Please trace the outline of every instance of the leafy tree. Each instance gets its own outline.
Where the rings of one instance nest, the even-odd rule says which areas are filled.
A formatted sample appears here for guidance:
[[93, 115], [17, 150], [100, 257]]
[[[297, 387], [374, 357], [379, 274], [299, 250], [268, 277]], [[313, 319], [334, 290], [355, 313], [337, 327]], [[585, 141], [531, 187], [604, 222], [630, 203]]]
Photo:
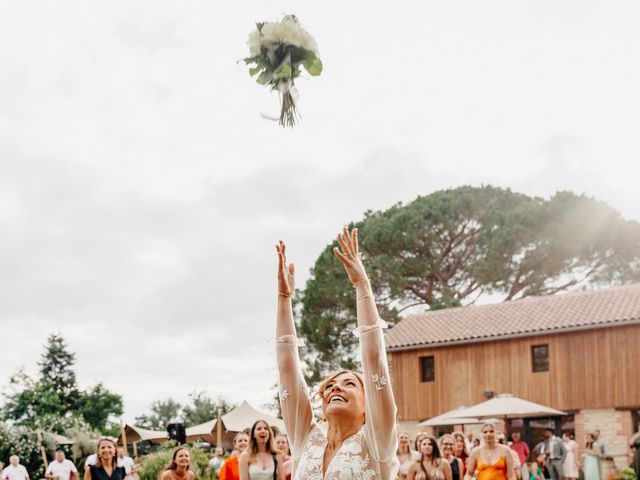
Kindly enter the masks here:
[[[362, 251], [381, 316], [393, 325], [406, 310], [421, 311], [472, 304], [485, 294], [502, 295], [505, 301], [533, 295], [548, 295], [579, 287], [620, 284], [640, 279], [640, 224], [623, 218], [607, 204], [588, 197], [562, 191], [547, 200], [489, 186], [477, 187], [464, 186], [419, 197], [408, 205], [397, 204], [385, 211], [367, 212], [363, 220], [350, 226], [359, 228]], [[352, 287], [332, 252], [334, 241], [318, 257], [304, 291], [299, 298], [301, 306], [300, 330], [310, 348], [306, 359], [309, 381], [316, 382], [329, 371], [339, 368], [353, 368], [356, 363], [354, 351], [356, 339], [351, 332], [355, 325], [355, 305]]]
[[204, 392], [194, 391], [190, 396], [192, 402], [183, 408], [182, 414], [185, 424], [191, 426], [206, 422], [216, 417], [220, 408], [222, 415], [233, 409], [236, 406], [228, 402], [220, 395], [216, 400], [212, 399]]
[[182, 405], [171, 398], [163, 400], [155, 400], [150, 404], [151, 415], [143, 415], [136, 417], [135, 422], [139, 427], [155, 430], [165, 430], [168, 424], [180, 418], [180, 413], [182, 409]]
[[123, 411], [123, 402], [121, 396], [110, 391], [101, 383], [99, 383], [84, 391], [80, 399], [79, 406], [83, 417], [93, 428], [101, 431], [116, 436], [119, 431], [119, 425], [109, 425], [109, 417], [122, 415]]
[[165, 430], [170, 422], [180, 421], [190, 426], [206, 422], [217, 417], [219, 408], [223, 415], [237, 406], [229, 402], [221, 396], [213, 399], [204, 392], [195, 391], [190, 394], [190, 403], [184, 406], [171, 398], [153, 401], [150, 406], [151, 414], [136, 417], [135, 422], [139, 427], [155, 430]]

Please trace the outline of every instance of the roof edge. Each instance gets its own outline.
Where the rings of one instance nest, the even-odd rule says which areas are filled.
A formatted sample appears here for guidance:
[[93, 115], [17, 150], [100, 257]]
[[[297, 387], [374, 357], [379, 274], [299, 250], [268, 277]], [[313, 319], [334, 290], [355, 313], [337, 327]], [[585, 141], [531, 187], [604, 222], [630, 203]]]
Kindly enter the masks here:
[[433, 348], [440, 348], [450, 346], [479, 343], [528, 337], [540, 336], [552, 334], [568, 333], [577, 331], [601, 329], [603, 328], [640, 324], [640, 318], [631, 318], [633, 319], [616, 320], [599, 324], [584, 325], [542, 330], [531, 332], [524, 332], [502, 335], [496, 335], [484, 337], [458, 340], [447, 342], [427, 343], [386, 348], [387, 352], [397, 352]]

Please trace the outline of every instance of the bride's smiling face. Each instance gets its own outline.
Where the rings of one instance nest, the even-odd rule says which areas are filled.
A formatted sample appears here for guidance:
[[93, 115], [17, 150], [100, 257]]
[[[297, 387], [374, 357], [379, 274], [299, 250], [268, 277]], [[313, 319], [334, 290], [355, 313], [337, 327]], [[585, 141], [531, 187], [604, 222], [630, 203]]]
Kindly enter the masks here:
[[324, 415], [328, 418], [333, 415], [351, 415], [364, 418], [365, 407], [364, 394], [364, 388], [359, 378], [353, 372], [341, 372], [327, 382], [322, 393], [322, 407]]

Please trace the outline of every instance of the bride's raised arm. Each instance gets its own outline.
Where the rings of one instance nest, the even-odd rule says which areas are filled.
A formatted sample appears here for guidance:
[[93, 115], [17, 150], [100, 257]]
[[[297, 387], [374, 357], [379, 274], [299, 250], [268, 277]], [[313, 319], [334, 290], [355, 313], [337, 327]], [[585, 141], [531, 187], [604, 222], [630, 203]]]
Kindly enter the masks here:
[[278, 293], [276, 335], [277, 357], [279, 376], [280, 401], [286, 428], [294, 461], [298, 459], [302, 451], [302, 447], [313, 423], [313, 415], [306, 383], [303, 378], [300, 365], [298, 349], [299, 343], [295, 328], [291, 298], [295, 289], [295, 270], [293, 264], [287, 264], [286, 257], [286, 246], [281, 240], [276, 247], [278, 255]]
[[395, 467], [397, 446], [396, 419], [397, 409], [390, 381], [382, 328], [386, 326], [380, 319], [370, 283], [360, 257], [357, 228], [349, 232], [346, 227], [338, 237], [339, 248], [334, 248], [334, 253], [343, 265], [356, 292], [357, 321], [358, 325], [356, 333], [359, 337], [364, 378], [365, 398], [365, 434], [373, 453], [378, 455], [377, 460], [388, 467], [392, 472]]

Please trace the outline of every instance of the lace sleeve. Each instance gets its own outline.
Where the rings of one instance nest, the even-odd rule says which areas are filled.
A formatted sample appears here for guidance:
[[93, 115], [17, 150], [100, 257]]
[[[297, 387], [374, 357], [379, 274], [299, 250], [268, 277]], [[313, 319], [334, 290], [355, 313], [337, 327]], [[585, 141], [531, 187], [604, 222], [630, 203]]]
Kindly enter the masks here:
[[365, 432], [371, 453], [380, 464], [383, 478], [395, 478], [399, 466], [396, 455], [397, 447], [396, 418], [397, 409], [391, 385], [382, 329], [387, 327], [386, 322], [379, 320], [377, 324], [368, 326], [362, 326], [354, 331], [355, 336], [359, 336], [365, 386]]
[[313, 415], [306, 383], [301, 372], [298, 348], [304, 343], [294, 335], [285, 335], [276, 339], [276, 346], [279, 371], [279, 392], [280, 402], [292, 454], [295, 463], [302, 453], [306, 438], [313, 424]]

